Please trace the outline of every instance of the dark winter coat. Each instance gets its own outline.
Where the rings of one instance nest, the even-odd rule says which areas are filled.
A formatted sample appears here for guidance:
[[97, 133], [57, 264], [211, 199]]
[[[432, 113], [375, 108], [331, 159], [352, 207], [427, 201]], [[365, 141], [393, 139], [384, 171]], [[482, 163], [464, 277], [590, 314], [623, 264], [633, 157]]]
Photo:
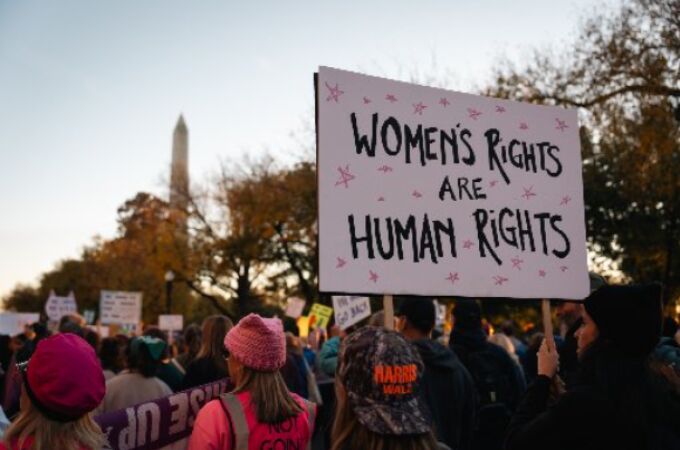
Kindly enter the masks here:
[[[574, 449], [591, 450], [609, 448], [620, 450], [653, 450], [680, 449], [680, 443], [673, 435], [673, 431], [659, 422], [659, 415], [678, 424], [677, 411], [678, 399], [674, 401], [659, 391], [660, 385], [657, 378], [650, 372], [647, 360], [625, 358], [594, 351], [585, 361], [572, 386], [552, 406], [548, 406], [551, 380], [544, 376], [539, 376], [528, 390], [511, 421], [506, 438], [506, 450], [530, 450], [535, 449], [568, 450]], [[654, 411], [661, 405], [676, 404], [676, 411]]]
[[222, 365], [217, 365], [212, 357], [206, 357], [196, 359], [188, 366], [183, 382], [183, 389], [187, 389], [220, 380], [228, 376], [228, 370], [226, 364]]
[[473, 446], [474, 450], [498, 450], [502, 448], [505, 430], [515, 409], [519, 402], [526, 387], [525, 380], [520, 367], [502, 347], [488, 342], [482, 329], [469, 330], [454, 328], [450, 340], [450, 346], [471, 375], [478, 395], [479, 401], [478, 417]]
[[471, 449], [475, 423], [476, 407], [476, 398], [474, 384], [470, 375], [458, 358], [451, 350], [436, 342], [429, 339], [423, 339], [412, 342], [419, 352], [425, 366], [424, 372], [421, 384], [421, 394], [431, 412], [435, 431], [438, 441], [443, 442], [453, 450], [466, 450]]

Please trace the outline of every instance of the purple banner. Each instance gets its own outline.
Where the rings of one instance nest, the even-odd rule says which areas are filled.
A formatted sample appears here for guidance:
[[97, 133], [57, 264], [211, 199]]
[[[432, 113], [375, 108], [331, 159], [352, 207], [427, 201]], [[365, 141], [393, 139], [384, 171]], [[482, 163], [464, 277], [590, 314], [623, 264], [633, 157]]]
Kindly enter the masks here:
[[194, 388], [152, 401], [139, 404], [120, 410], [100, 415], [94, 418], [107, 436], [110, 448], [114, 450], [157, 449], [174, 443], [188, 437], [191, 433], [195, 419], [201, 407], [207, 402], [218, 397], [222, 394], [230, 391], [233, 387], [231, 381], [226, 378], [219, 381]]

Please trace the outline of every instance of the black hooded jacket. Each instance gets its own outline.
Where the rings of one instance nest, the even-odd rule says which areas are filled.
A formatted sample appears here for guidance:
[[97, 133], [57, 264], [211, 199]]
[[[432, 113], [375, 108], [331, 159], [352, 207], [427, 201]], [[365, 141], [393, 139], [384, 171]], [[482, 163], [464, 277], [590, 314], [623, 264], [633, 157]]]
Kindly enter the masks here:
[[471, 449], [475, 423], [477, 399], [473, 381], [470, 375], [454, 353], [449, 349], [431, 339], [423, 339], [411, 342], [417, 349], [425, 365], [425, 369], [421, 385], [421, 394], [428, 406], [433, 418], [434, 428], [438, 441], [443, 442], [453, 450], [464, 450]]

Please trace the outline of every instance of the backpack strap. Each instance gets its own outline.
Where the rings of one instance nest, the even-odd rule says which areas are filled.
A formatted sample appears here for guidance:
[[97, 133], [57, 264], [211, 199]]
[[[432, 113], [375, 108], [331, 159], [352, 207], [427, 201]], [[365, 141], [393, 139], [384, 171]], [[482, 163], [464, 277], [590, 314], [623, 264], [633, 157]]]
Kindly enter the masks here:
[[234, 450], [248, 450], [249, 430], [244, 410], [238, 398], [233, 393], [227, 393], [220, 396], [220, 400], [223, 407], [227, 412], [231, 420], [232, 428], [232, 432], [235, 438]]
[[307, 445], [306, 450], [312, 450], [312, 441], [315, 425], [316, 405], [312, 402], [305, 399], [301, 399], [304, 403], [307, 410], [308, 416], [308, 422], [310, 433], [309, 440]]

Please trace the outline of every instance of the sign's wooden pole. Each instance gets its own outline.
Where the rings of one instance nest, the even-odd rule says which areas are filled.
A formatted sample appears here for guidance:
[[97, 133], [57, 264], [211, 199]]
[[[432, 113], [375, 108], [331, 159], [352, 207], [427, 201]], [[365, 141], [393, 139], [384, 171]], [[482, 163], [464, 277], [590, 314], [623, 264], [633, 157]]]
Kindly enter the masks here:
[[555, 345], [552, 320], [550, 306], [550, 301], [547, 299], [542, 299], [542, 316], [544, 329], [544, 333], [547, 344], [550, 349], [553, 350], [555, 349]]
[[384, 319], [384, 325], [386, 329], [390, 330], [394, 330], [394, 314], [393, 295], [384, 295], [383, 299]]

